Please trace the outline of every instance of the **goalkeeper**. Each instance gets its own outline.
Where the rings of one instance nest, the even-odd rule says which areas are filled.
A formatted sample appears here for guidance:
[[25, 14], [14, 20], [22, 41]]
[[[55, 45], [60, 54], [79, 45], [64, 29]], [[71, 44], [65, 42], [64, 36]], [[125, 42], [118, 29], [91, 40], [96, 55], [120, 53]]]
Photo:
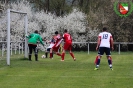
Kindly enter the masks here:
[[32, 51], [33, 50], [34, 50], [35, 56], [35, 61], [38, 61], [38, 52], [37, 45], [37, 41], [41, 41], [40, 42], [44, 47], [44, 44], [41, 37], [38, 32], [38, 30], [35, 30], [35, 32], [30, 34], [29, 36], [25, 36], [29, 39], [28, 40], [29, 54], [29, 59], [28, 57], [29, 61], [31, 61]]

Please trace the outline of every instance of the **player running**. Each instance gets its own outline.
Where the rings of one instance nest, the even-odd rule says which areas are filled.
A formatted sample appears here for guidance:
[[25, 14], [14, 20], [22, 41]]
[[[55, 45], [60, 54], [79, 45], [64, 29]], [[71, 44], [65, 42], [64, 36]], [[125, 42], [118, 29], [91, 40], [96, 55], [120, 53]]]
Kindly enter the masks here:
[[76, 57], [75, 59], [74, 55], [71, 50], [72, 46], [72, 40], [71, 36], [67, 31], [65, 28], [63, 36], [64, 42], [63, 50], [62, 55], [62, 60], [60, 61], [64, 61], [65, 53], [66, 50], [69, 50], [69, 52], [72, 57], [74, 61], [76, 61]]
[[58, 31], [55, 32], [55, 38], [54, 36], [55, 42], [54, 46], [50, 49], [50, 56], [51, 60], [53, 57], [53, 53], [52, 55], [53, 51], [57, 54], [55, 55], [61, 56], [61, 55], [58, 51], [60, 47], [61, 41], [62, 43], [62, 38], [60, 34], [59, 35]]
[[114, 47], [113, 46], [113, 38], [111, 34], [112, 33], [107, 32], [107, 28], [105, 26], [103, 29], [103, 33], [102, 31], [98, 36], [97, 45], [96, 50], [98, 50], [98, 56], [97, 56], [95, 61], [96, 65], [96, 68], [93, 70], [98, 70], [100, 64], [100, 60], [102, 57], [102, 56], [104, 53], [105, 52], [107, 56], [109, 66], [111, 70], [113, 70], [112, 65], [112, 60], [110, 50], [110, 45], [113, 51]]

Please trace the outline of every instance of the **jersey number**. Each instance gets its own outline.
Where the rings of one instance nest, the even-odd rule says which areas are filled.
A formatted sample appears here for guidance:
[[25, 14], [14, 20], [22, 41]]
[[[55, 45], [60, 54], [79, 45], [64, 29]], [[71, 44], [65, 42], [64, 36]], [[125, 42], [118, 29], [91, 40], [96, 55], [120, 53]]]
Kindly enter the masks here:
[[108, 34], [103, 34], [103, 39], [107, 39], [108, 38]]
[[67, 36], [68, 40], [71, 40], [70, 35]]

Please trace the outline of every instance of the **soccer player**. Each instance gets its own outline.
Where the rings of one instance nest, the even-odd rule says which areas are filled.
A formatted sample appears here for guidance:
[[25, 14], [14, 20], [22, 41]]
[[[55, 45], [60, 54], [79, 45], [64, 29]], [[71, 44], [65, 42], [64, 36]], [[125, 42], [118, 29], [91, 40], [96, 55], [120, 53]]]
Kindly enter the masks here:
[[95, 61], [96, 65], [96, 68], [93, 70], [98, 70], [100, 64], [100, 60], [102, 57], [102, 56], [104, 53], [105, 52], [107, 56], [109, 66], [111, 70], [113, 70], [112, 65], [112, 60], [110, 50], [110, 46], [112, 49], [113, 50], [114, 49], [113, 44], [113, 38], [111, 34], [112, 33], [107, 32], [107, 28], [105, 26], [103, 29], [103, 33], [102, 31], [98, 36], [97, 44], [96, 49], [97, 51], [98, 49], [98, 56], [97, 56]]
[[[50, 49], [54, 46], [55, 42], [54, 36], [56, 35], [53, 35], [51, 40], [49, 41], [48, 41], [44, 39], [44, 42], [45, 40], [48, 44], [49, 43], [51, 44], [47, 47], [47, 51], [45, 53], [46, 59], [48, 56], [48, 52], [50, 52]], [[53, 58], [53, 54], [52, 52], [52, 56]]]
[[66, 30], [65, 28], [63, 36], [64, 42], [63, 50], [62, 55], [62, 60], [60, 61], [64, 61], [65, 53], [66, 50], [69, 50], [69, 52], [72, 57], [74, 61], [76, 61], [76, 57], [75, 59], [74, 55], [71, 50], [72, 46], [72, 40], [71, 35], [67, 32], [67, 28]]
[[54, 40], [55, 38], [55, 42], [54, 46], [50, 49], [50, 56], [51, 60], [53, 57], [53, 51], [54, 51], [56, 55], [61, 56], [61, 55], [58, 51], [60, 47], [61, 41], [62, 43], [62, 38], [60, 34], [59, 34], [57, 30], [55, 33]]
[[28, 38], [28, 42], [29, 52], [29, 61], [31, 61], [32, 50], [34, 50], [35, 56], [35, 60], [38, 61], [38, 54], [37, 45], [37, 41], [41, 41], [40, 42], [44, 47], [44, 44], [41, 37], [38, 32], [38, 30], [35, 30], [35, 32], [30, 34], [29, 36], [25, 36]]

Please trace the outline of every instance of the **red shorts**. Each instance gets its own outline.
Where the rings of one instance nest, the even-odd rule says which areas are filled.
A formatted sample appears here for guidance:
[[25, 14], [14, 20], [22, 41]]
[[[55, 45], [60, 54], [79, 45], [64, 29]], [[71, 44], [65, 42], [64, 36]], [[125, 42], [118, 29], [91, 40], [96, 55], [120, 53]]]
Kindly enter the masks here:
[[53, 51], [58, 52], [58, 51], [60, 47], [61, 46], [56, 44], [52, 47]]
[[64, 50], [69, 50], [70, 51], [72, 47], [72, 43], [70, 42], [66, 43], [68, 42], [64, 43], [64, 48], [63, 46]]

